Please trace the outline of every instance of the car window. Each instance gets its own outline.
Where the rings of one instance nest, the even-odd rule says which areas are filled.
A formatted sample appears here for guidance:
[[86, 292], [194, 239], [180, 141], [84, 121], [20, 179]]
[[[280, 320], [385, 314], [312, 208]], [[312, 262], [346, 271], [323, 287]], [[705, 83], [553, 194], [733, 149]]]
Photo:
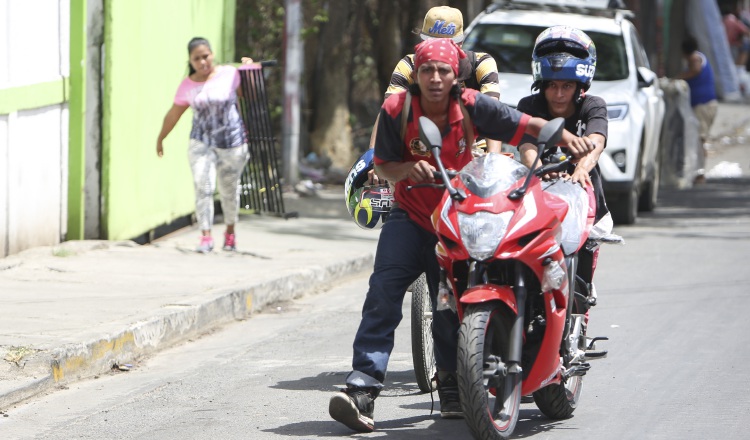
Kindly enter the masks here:
[[636, 67], [647, 67], [650, 71], [650, 68], [646, 54], [641, 42], [637, 32], [634, 27], [631, 31], [631, 41]]
[[[531, 56], [536, 37], [547, 27], [502, 24], [477, 24], [464, 41], [463, 49], [488, 53], [496, 60], [499, 73], [508, 73], [531, 74]], [[626, 51], [622, 36], [595, 32], [585, 31], [595, 43], [597, 51], [597, 65], [595, 80], [602, 81], [622, 80], [628, 77], [628, 67]]]

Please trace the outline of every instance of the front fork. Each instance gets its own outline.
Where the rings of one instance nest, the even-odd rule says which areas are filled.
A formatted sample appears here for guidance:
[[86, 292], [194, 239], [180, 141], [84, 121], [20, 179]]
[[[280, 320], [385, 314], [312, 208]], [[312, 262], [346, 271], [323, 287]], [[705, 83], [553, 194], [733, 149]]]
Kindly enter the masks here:
[[515, 278], [516, 276], [514, 291], [516, 298], [517, 313], [511, 331], [511, 337], [509, 351], [509, 371], [512, 373], [521, 373], [521, 364], [523, 343], [524, 331], [524, 322], [527, 291], [525, 284], [524, 273], [524, 268], [521, 262], [515, 262]]
[[[516, 302], [516, 315], [511, 329], [509, 349], [509, 356], [505, 364], [507, 368], [507, 372], [513, 374], [522, 374], [522, 369], [521, 365], [524, 335], [524, 322], [527, 293], [524, 276], [524, 266], [519, 260], [515, 264], [515, 283], [514, 290]], [[478, 266], [477, 262], [472, 262], [470, 267], [469, 276], [469, 286], [475, 286], [486, 282], [484, 270], [484, 266]]]

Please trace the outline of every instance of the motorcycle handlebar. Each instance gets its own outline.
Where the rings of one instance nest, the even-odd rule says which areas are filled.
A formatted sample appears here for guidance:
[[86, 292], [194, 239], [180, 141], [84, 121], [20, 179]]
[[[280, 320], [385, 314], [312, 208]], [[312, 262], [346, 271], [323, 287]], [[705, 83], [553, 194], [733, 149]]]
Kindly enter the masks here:
[[[458, 175], [458, 172], [453, 170], [446, 170], [447, 175], [452, 179]], [[442, 180], [442, 175], [439, 170], [435, 170], [434, 172], [433, 170], [433, 178], [438, 179]]]
[[[407, 191], [411, 190], [415, 188], [427, 187], [436, 188], [445, 188], [445, 183], [418, 183], [420, 184], [411, 185], [407, 186]], [[458, 175], [458, 172], [453, 170], [446, 170], [447, 175], [452, 179], [454, 177]], [[433, 176], [436, 180], [442, 180], [442, 174], [436, 170], [432, 172]]]
[[544, 165], [540, 167], [535, 170], [535, 175], [538, 177], [544, 176], [545, 174], [563, 171], [567, 170], [569, 165], [570, 161], [569, 157], [565, 157], [562, 161], [554, 163], [549, 163]]

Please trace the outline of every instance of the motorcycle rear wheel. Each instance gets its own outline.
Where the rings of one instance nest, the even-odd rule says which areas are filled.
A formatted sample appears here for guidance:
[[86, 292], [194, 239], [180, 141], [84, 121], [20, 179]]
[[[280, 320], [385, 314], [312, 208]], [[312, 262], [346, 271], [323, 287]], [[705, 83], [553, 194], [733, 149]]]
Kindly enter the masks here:
[[458, 353], [458, 371], [460, 399], [465, 419], [475, 439], [492, 440], [508, 438], [513, 432], [519, 417], [521, 396], [521, 374], [509, 374], [499, 378], [498, 383], [494, 383], [484, 378], [484, 369], [489, 356], [494, 356], [506, 363], [508, 358], [511, 327], [515, 317], [506, 308], [500, 308], [498, 303], [486, 303], [467, 306], [459, 332]]
[[[565, 419], [570, 417], [576, 408], [581, 395], [583, 384], [583, 376], [573, 376], [563, 383], [549, 385], [533, 393], [535, 404], [543, 414], [552, 419]], [[572, 315], [585, 313], [586, 308], [582, 301], [578, 295], [574, 295], [574, 300], [572, 306]], [[586, 325], [581, 321], [580, 336], [578, 343], [578, 348], [582, 350], [586, 349]], [[576, 280], [576, 291], [583, 292], [580, 286], [581, 280]], [[576, 321], [572, 318], [570, 322], [573, 326]], [[571, 327], [570, 332], [575, 331]], [[571, 367], [567, 363], [565, 367]]]
[[419, 389], [424, 393], [435, 391], [436, 387], [434, 380], [437, 368], [434, 353], [434, 343], [432, 333], [432, 306], [425, 274], [422, 274], [410, 287], [412, 295], [411, 312], [411, 323], [412, 355], [415, 375]]

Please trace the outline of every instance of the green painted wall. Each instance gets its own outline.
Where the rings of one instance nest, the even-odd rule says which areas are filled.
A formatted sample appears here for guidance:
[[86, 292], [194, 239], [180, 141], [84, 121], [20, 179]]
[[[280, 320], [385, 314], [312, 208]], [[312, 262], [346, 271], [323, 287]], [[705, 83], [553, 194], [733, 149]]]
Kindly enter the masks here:
[[164, 116], [171, 106], [178, 85], [187, 74], [187, 43], [193, 36], [202, 36], [210, 40], [217, 62], [232, 62], [234, 54], [228, 36], [234, 33], [234, 0], [133, 0], [129, 1], [105, 0], [105, 56], [102, 135], [102, 230], [105, 238], [115, 240], [133, 238], [194, 211], [194, 197], [192, 179], [187, 158], [187, 150], [192, 113], [189, 109], [164, 143], [164, 158], [156, 156], [156, 142]]
[[86, 30], [87, 12], [85, 0], [70, 0], [70, 76], [69, 80], [71, 88], [69, 107], [68, 171], [67, 239], [84, 239], [85, 193], [85, 146], [86, 126], [85, 122], [86, 102], [86, 57], [87, 39]]

